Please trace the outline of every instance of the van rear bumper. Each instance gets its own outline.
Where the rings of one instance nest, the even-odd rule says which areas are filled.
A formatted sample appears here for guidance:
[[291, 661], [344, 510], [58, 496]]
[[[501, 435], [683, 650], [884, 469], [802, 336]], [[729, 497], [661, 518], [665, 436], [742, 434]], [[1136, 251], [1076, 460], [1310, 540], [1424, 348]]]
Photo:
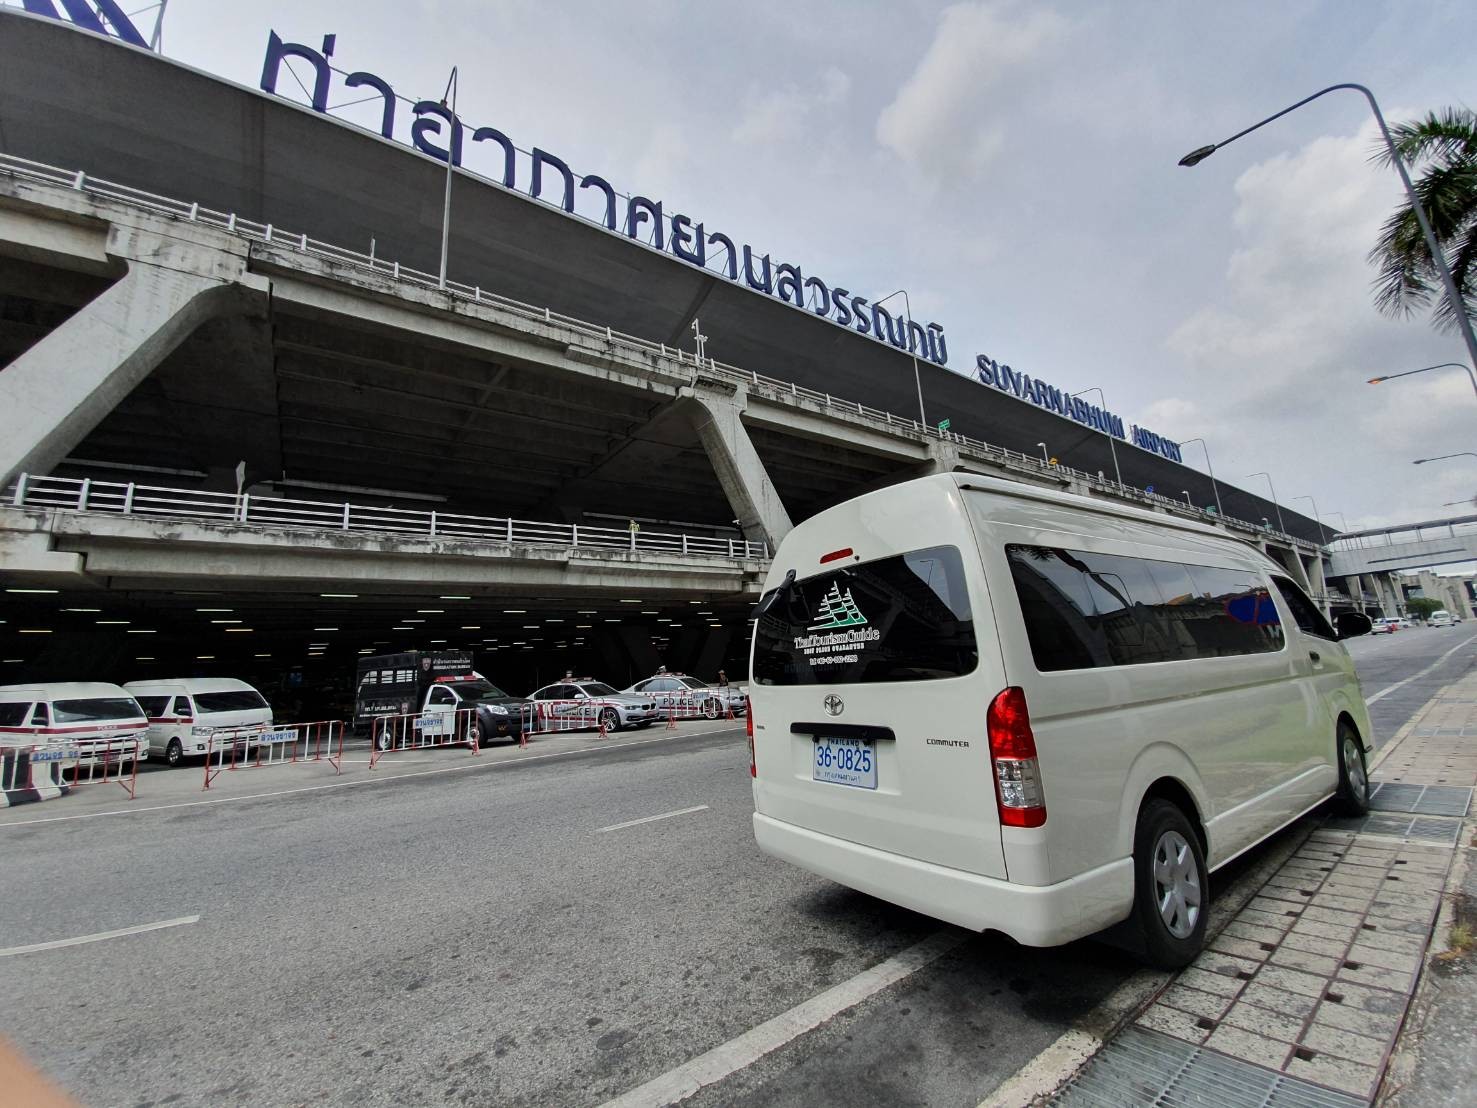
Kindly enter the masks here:
[[864, 893], [974, 931], [997, 930], [1027, 946], [1046, 947], [1062, 944], [1097, 932], [1127, 918], [1132, 907], [1133, 859], [1123, 858], [1051, 886], [1025, 886], [909, 858], [804, 829], [756, 812], [752, 818], [757, 845], [766, 853]]

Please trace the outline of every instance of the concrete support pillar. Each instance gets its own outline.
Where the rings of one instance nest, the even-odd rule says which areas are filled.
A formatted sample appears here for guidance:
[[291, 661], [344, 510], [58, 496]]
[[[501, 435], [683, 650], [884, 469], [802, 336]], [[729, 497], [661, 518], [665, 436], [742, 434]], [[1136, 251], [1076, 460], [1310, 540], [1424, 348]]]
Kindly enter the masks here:
[[772, 552], [794, 526], [742, 422], [747, 395], [743, 388], [734, 388], [732, 394], [714, 387], [682, 390], [682, 408], [690, 418], [746, 540], [767, 542]]
[[242, 279], [264, 290], [265, 282], [245, 275], [244, 260], [207, 252], [177, 239], [127, 243], [151, 261], [129, 260], [126, 275], [1, 371], [6, 401], [0, 408], [0, 488], [24, 472], [47, 473], [81, 442], [178, 344], [207, 319], [245, 309], [249, 302]]
[[1324, 573], [1323, 561], [1320, 553], [1305, 557], [1299, 553], [1298, 557], [1303, 567], [1310, 594], [1314, 596], [1325, 616], [1330, 614], [1331, 605], [1327, 597], [1328, 587]]

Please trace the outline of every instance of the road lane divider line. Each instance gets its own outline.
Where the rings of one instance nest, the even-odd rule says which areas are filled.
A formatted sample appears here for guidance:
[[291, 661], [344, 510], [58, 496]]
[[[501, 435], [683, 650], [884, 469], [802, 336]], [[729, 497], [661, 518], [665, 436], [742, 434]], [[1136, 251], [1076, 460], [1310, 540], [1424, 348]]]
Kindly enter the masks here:
[[310, 786], [303, 786], [233, 797], [223, 797], [59, 816], [41, 817], [23, 820], [0, 821], [0, 834], [7, 828], [42, 824], [206, 806], [368, 785], [383, 784], [404, 779], [521, 765], [581, 754], [599, 754], [657, 743], [670, 743], [686, 738], [725, 733], [743, 734], [741, 727], [722, 727], [693, 732], [685, 732], [653, 738], [624, 741], [608, 741], [603, 745], [495, 760], [473, 761], [454, 766], [403, 773], [386, 773], [382, 776]]
[[199, 914], [64, 939], [0, 949], [0, 958], [93, 943], [143, 933], [197, 923], [200, 918]]
[[1443, 664], [1450, 656], [1471, 643], [1477, 636], [1473, 636], [1463, 641], [1440, 656], [1435, 662], [1414, 674], [1396, 683], [1365, 699], [1366, 705], [1370, 705], [1425, 675]]
[[709, 809], [708, 805], [704, 804], [695, 806], [598, 828], [596, 833], [604, 833], [628, 828], [677, 817]]
[[954, 930], [937, 932], [915, 945], [755, 1027], [741, 1035], [605, 1103], [601, 1108], [659, 1108], [682, 1100], [740, 1070], [890, 986], [901, 981], [953, 951], [975, 937], [972, 933]]

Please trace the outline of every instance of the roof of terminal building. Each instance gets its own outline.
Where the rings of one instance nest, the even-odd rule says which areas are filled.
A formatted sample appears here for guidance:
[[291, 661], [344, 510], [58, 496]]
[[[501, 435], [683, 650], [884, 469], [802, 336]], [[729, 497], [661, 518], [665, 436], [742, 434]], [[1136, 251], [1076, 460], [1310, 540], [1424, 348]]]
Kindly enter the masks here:
[[[259, 220], [358, 250], [374, 241], [378, 255], [433, 273], [438, 267], [444, 163], [309, 108], [54, 21], [0, 10], [8, 25], [0, 39], [0, 112], [8, 152]], [[448, 269], [454, 279], [690, 352], [692, 320], [700, 317], [709, 356], [739, 367], [904, 416], [917, 413], [912, 359], [905, 353], [562, 210], [462, 171], [454, 188]], [[948, 417], [954, 432], [1031, 454], [1043, 440], [1062, 462], [1085, 472], [1115, 473], [1107, 436], [921, 358], [917, 367], [930, 423]], [[1201, 506], [1215, 502], [1209, 477], [1119, 439], [1116, 454], [1124, 483], [1176, 496], [1185, 490]], [[1225, 515], [1248, 520], [1282, 518], [1289, 532], [1317, 543], [1326, 534], [1315, 521], [1250, 492], [1219, 482]], [[56, 81], [58, 72], [88, 72], [89, 82]], [[954, 350], [956, 366], [973, 353]]]

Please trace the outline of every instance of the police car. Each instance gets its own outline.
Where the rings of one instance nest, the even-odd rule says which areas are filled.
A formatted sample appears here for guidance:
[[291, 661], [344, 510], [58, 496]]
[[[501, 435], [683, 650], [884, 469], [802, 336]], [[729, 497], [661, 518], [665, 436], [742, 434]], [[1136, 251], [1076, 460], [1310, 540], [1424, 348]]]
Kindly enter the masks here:
[[681, 673], [661, 672], [637, 683], [623, 691], [628, 694], [652, 697], [663, 712], [675, 707], [680, 714], [700, 714], [709, 719], [716, 719], [730, 712], [736, 716], [745, 714], [747, 700], [741, 690], [727, 686], [711, 686], [701, 680]]
[[652, 698], [619, 693], [610, 686], [587, 677], [566, 679], [533, 692], [528, 699], [535, 702], [548, 719], [578, 721], [588, 726], [602, 726], [608, 733], [630, 727], [646, 728], [662, 718]]

